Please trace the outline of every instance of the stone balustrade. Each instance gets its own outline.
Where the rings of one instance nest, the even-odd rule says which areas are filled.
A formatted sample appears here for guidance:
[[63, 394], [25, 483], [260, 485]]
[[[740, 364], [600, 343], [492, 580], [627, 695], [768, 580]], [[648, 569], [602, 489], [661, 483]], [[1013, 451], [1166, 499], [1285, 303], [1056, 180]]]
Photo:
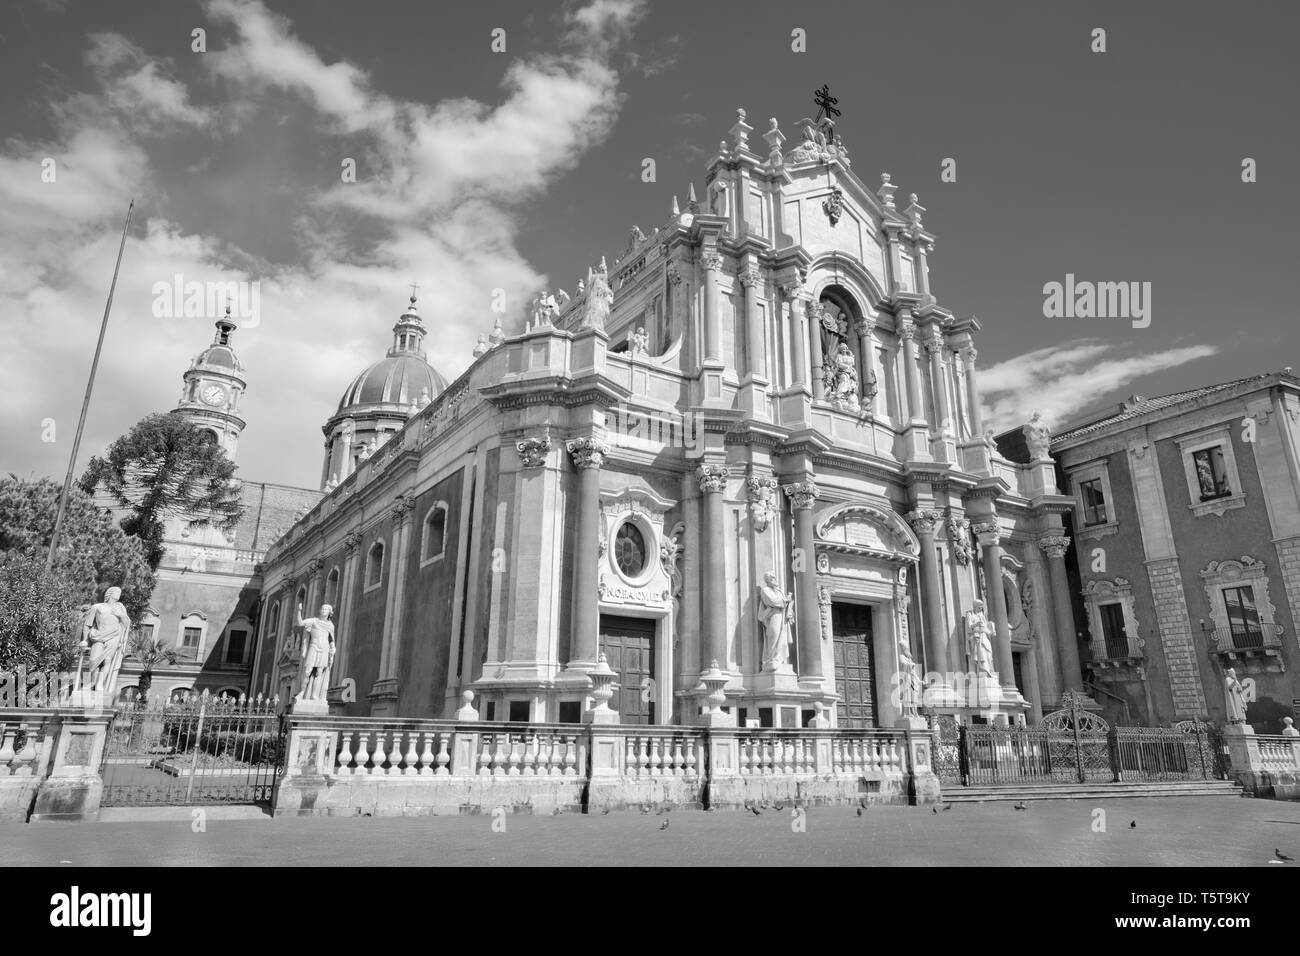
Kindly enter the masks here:
[[1260, 769], [1266, 772], [1292, 774], [1300, 773], [1300, 738], [1276, 735], [1256, 735], [1259, 752]]
[[739, 806], [766, 800], [792, 800], [810, 804], [846, 803], [864, 799], [898, 803], [938, 800], [938, 788], [930, 766], [930, 737], [905, 731], [807, 729], [781, 730], [620, 725], [533, 724], [291, 716], [285, 770], [276, 788], [276, 814], [435, 814], [493, 812], [499, 807], [522, 812], [574, 811], [665, 804], [683, 807]]

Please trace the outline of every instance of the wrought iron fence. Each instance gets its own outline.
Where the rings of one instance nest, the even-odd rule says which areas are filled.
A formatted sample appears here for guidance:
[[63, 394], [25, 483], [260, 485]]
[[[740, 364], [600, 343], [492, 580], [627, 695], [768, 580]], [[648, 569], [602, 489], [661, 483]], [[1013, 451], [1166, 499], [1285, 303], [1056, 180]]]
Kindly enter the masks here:
[[102, 806], [181, 805], [236, 803], [269, 803], [284, 762], [284, 729], [277, 700], [213, 698], [206, 694], [181, 701], [147, 705], [127, 704], [116, 711], [108, 731], [101, 772], [104, 782]]
[[976, 786], [1117, 782], [1214, 780], [1227, 777], [1221, 741], [1211, 727], [1197, 722], [1185, 722], [1172, 728], [1109, 727], [1102, 718], [1067, 700], [1065, 708], [1045, 717], [1037, 727], [959, 726], [951, 716], [934, 719], [934, 768], [942, 784]]

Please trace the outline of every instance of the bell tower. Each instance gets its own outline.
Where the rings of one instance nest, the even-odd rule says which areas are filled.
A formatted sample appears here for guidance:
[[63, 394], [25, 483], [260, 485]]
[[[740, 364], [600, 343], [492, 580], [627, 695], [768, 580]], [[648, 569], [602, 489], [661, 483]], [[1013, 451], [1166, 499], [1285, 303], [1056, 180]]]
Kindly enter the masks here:
[[231, 460], [235, 460], [239, 438], [246, 424], [240, 414], [239, 403], [246, 386], [242, 367], [230, 343], [236, 324], [230, 319], [230, 307], [226, 306], [226, 314], [215, 323], [216, 333], [211, 344], [196, 356], [183, 376], [183, 389], [175, 413], [183, 415], [198, 427], [209, 432]]

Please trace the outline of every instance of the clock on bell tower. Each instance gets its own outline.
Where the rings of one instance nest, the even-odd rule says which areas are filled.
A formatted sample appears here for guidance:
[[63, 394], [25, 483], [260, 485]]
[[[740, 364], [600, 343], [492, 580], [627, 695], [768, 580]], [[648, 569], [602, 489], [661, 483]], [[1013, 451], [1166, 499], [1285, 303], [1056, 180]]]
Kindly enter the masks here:
[[209, 432], [231, 460], [235, 460], [239, 437], [246, 423], [239, 414], [239, 403], [246, 386], [242, 367], [230, 343], [231, 336], [237, 327], [230, 317], [230, 310], [228, 306], [225, 315], [215, 323], [217, 331], [211, 344], [196, 356], [183, 376], [183, 388], [180, 400], [174, 412], [191, 420], [196, 426]]

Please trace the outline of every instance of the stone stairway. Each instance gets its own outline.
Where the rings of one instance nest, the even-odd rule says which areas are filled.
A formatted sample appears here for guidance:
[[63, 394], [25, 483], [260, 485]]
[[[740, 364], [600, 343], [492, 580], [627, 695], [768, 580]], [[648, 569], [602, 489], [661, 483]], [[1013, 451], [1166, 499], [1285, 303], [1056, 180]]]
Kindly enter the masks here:
[[1088, 799], [1092, 800], [1149, 797], [1240, 797], [1245, 794], [1240, 785], [1233, 781], [1203, 780], [1199, 781], [1094, 783], [1082, 784], [1022, 784], [991, 786], [951, 786], [944, 788], [942, 796], [944, 802], [961, 803], [993, 801], [1027, 801], [1077, 799]]

